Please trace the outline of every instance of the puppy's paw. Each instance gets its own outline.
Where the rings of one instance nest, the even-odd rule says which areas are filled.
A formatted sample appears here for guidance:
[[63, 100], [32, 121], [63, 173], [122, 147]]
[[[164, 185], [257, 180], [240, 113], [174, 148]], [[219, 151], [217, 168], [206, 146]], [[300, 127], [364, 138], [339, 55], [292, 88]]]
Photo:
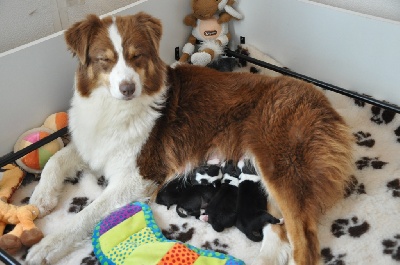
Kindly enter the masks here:
[[37, 206], [40, 212], [39, 214], [39, 218], [40, 218], [50, 213], [56, 206], [58, 202], [58, 197], [59, 193], [52, 188], [46, 188], [39, 184], [35, 189], [31, 197], [30, 198], [29, 203], [34, 205]]
[[38, 243], [30, 248], [28, 253], [26, 257], [26, 265], [49, 265], [56, 264], [57, 261], [68, 254], [68, 253], [72, 251], [72, 243], [70, 239], [69, 241], [68, 235], [61, 233], [56, 234], [52, 234], [47, 236]]

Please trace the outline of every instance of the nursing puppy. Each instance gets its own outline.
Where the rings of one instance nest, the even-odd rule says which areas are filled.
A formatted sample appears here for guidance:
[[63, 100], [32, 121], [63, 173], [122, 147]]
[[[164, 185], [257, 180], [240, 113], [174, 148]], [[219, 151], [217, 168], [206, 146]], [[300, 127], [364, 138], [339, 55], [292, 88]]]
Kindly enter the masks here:
[[93, 15], [75, 24], [65, 32], [66, 44], [79, 61], [75, 77], [75, 91], [71, 102], [69, 127], [72, 135], [72, 142], [53, 156], [44, 169], [39, 183], [29, 202], [38, 206], [42, 215], [48, 214], [57, 204], [64, 180], [79, 170], [93, 170], [96, 174], [105, 176], [109, 184], [100, 196], [75, 216], [75, 221], [56, 234], [47, 234], [42, 241], [30, 249], [26, 259], [28, 264], [53, 264], [79, 246], [78, 242], [90, 235], [96, 223], [116, 208], [132, 201], [143, 199], [152, 194], [155, 184], [162, 184], [184, 170], [208, 160], [214, 154], [237, 161], [245, 155], [252, 159], [266, 189], [283, 215], [288, 236], [293, 252], [294, 262], [299, 265], [312, 265], [319, 261], [320, 255], [317, 226], [320, 215], [340, 197], [351, 172], [351, 135], [344, 121], [332, 107], [323, 94], [307, 83], [287, 77], [274, 78], [246, 73], [224, 73], [202, 67], [183, 65], [171, 69], [159, 58], [159, 46], [162, 30], [160, 21], [144, 13], [131, 16], [101, 19]]
[[216, 165], [203, 165], [198, 168], [186, 178], [191, 182], [191, 186], [186, 189], [178, 196], [178, 200], [176, 210], [179, 216], [184, 218], [189, 216], [193, 216], [198, 219], [203, 211], [208, 205], [210, 201], [218, 191], [221, 184], [221, 180], [220, 167]]
[[266, 192], [262, 189], [260, 176], [258, 176], [254, 168], [250, 163], [250, 161], [242, 160], [238, 162], [238, 166], [241, 171], [239, 178], [238, 190], [237, 207], [237, 216], [236, 227], [246, 235], [251, 240], [258, 242], [263, 240], [263, 233], [262, 231], [265, 225], [269, 223], [274, 224], [280, 223], [280, 220], [276, 218], [267, 212], [267, 200], [268, 198]]
[[231, 159], [223, 164], [221, 168], [222, 174], [222, 181], [221, 185], [219, 189], [216, 193], [211, 199], [208, 205], [205, 210], [205, 216], [201, 219], [210, 223], [214, 230], [218, 232], [222, 232], [226, 228], [234, 226], [236, 222], [237, 218], [237, 207], [238, 187], [240, 170], [234, 163]]
[[215, 194], [217, 192], [220, 185], [221, 177], [219, 165], [204, 165], [197, 168], [186, 176], [177, 177], [164, 184], [158, 192], [156, 198], [155, 202], [164, 205], [169, 209], [171, 205], [177, 204], [176, 211], [179, 216], [184, 218], [190, 216], [194, 216], [198, 219], [202, 210], [205, 209], [211, 199]]
[[174, 179], [173, 179], [167, 183], [164, 184], [158, 192], [158, 193], [155, 200], [156, 203], [167, 206], [168, 211], [172, 205], [178, 204], [182, 196], [182, 192], [187, 189], [191, 188], [191, 183], [189, 183], [182, 177], [178, 177]]

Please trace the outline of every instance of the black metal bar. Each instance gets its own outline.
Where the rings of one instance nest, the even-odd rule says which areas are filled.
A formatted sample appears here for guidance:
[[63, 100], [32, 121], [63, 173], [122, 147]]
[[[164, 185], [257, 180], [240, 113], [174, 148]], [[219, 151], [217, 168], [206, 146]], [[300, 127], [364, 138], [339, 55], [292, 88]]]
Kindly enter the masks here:
[[16, 152], [6, 156], [2, 159], [0, 161], [0, 168], [8, 164], [13, 162], [18, 159], [33, 151], [42, 146], [64, 135], [68, 132], [68, 127], [65, 127], [61, 129], [38, 141]]
[[180, 47], [175, 47], [175, 54], [174, 54], [175, 56], [175, 60], [178, 61], [180, 59], [179, 48]]
[[4, 250], [0, 248], [0, 261], [4, 262], [5, 265], [22, 265], [17, 261], [10, 255], [5, 251]]
[[360, 94], [356, 92], [347, 90], [337, 86], [300, 74], [278, 66], [270, 64], [260, 60], [244, 55], [233, 51], [229, 49], [225, 50], [226, 55], [232, 56], [249, 62], [262, 67], [281, 73], [281, 74], [290, 76], [313, 84], [325, 89], [353, 98], [357, 99], [376, 106], [395, 112], [400, 114], [400, 107], [392, 104], [374, 99]]

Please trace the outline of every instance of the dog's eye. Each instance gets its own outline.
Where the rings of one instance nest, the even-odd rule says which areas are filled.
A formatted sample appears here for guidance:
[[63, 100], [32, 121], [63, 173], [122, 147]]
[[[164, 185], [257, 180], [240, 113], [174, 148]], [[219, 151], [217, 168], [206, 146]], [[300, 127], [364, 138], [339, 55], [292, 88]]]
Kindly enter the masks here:
[[134, 55], [133, 54], [132, 59], [136, 60], [134, 59], [138, 59], [139, 58], [143, 55], [138, 53]]
[[98, 57], [95, 59], [99, 62], [107, 62], [107, 63], [111, 61], [109, 58], [105, 57]]

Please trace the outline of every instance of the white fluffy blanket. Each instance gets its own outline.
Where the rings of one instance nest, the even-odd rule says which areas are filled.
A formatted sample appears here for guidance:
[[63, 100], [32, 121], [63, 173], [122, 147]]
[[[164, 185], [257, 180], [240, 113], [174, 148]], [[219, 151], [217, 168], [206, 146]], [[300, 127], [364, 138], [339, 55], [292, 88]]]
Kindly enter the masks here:
[[[351, 126], [354, 137], [355, 152], [354, 157], [354, 184], [348, 191], [347, 196], [325, 215], [320, 224], [321, 251], [324, 264], [329, 265], [375, 264], [400, 264], [400, 116], [388, 111], [330, 92], [325, 92], [334, 106]], [[227, 229], [221, 233], [215, 232], [210, 225], [193, 218], [180, 218], [173, 207], [168, 211], [165, 206], [151, 204], [156, 220], [166, 236], [186, 242], [198, 247], [210, 249], [230, 254], [250, 264], [258, 253], [261, 244], [250, 241], [236, 228]], [[63, 228], [64, 224], [70, 222], [75, 214], [92, 202], [102, 191], [106, 185], [104, 178], [83, 172], [67, 181], [58, 206], [50, 215], [36, 221], [37, 225], [42, 229], [45, 235]], [[64, 258], [58, 265], [93, 265], [98, 263], [92, 252], [91, 240], [80, 242], [79, 250]], [[27, 176], [21, 188], [13, 195], [13, 204], [25, 204], [38, 181], [32, 176]], [[238, 66], [234, 71], [248, 71], [271, 75], [271, 71], [249, 64]], [[249, 45], [248, 50], [250, 56], [270, 62], [274, 61]], [[15, 256], [23, 263], [26, 249]]]

